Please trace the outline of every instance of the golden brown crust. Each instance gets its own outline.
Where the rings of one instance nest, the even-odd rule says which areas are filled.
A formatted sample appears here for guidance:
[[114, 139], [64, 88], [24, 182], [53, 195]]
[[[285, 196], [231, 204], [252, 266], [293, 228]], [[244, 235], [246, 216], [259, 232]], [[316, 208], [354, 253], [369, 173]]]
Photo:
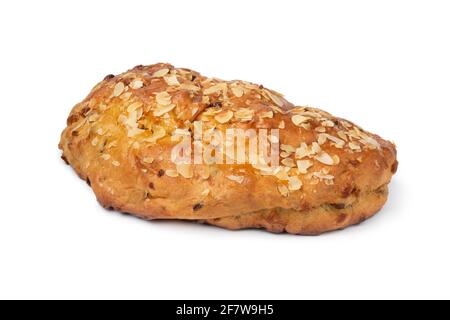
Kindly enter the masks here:
[[[146, 67], [140, 66], [116, 77], [108, 77], [96, 86], [86, 99], [74, 107], [70, 115], [60, 143], [64, 158], [75, 170], [81, 178], [89, 181], [101, 205], [149, 219], [176, 219], [199, 220], [233, 229], [238, 228], [261, 227], [271, 231], [283, 231], [299, 234], [315, 234], [345, 227], [378, 211], [386, 199], [376, 201], [370, 195], [387, 186], [397, 167], [396, 150], [393, 144], [365, 131], [348, 121], [334, 117], [318, 109], [294, 106], [277, 93], [256, 85], [241, 81], [225, 81], [203, 77], [199, 73], [185, 69], [177, 69], [167, 64], [158, 64]], [[194, 121], [200, 121], [204, 128], [223, 132], [228, 128], [251, 129], [280, 129], [280, 140], [283, 160], [276, 170], [264, 164], [252, 165], [201, 164], [177, 166], [170, 161], [172, 149], [187, 132], [194, 130]], [[284, 220], [282, 228], [266, 216]], [[324, 213], [323, 208], [330, 205], [341, 209]]]

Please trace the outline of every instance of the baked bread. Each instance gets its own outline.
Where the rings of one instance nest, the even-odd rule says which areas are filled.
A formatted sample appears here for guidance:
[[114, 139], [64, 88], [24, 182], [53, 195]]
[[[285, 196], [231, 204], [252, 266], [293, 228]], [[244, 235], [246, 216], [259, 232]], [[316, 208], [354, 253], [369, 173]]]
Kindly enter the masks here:
[[[231, 229], [262, 228], [272, 232], [286, 232], [294, 234], [314, 235], [359, 223], [377, 213], [387, 200], [389, 183], [397, 168], [396, 150], [393, 144], [365, 131], [352, 123], [315, 108], [294, 106], [275, 91], [243, 81], [225, 81], [214, 78], [207, 78], [194, 71], [175, 68], [168, 64], [156, 64], [149, 66], [138, 66], [118, 76], [109, 75], [94, 88], [87, 98], [73, 108], [67, 121], [67, 128], [63, 131], [59, 147], [63, 152], [62, 158], [71, 165], [80, 177], [89, 183], [102, 206], [147, 219], [176, 219], [191, 220]], [[281, 145], [281, 163], [277, 166], [270, 166], [266, 163], [223, 164], [217, 163], [175, 164], [171, 157], [174, 147], [184, 139], [195, 145], [189, 133], [193, 131], [200, 122], [204, 131], [224, 133], [228, 128], [251, 129], [279, 129], [279, 135], [276, 141], [270, 135], [268, 140]], [[214, 144], [207, 139], [202, 144]]]

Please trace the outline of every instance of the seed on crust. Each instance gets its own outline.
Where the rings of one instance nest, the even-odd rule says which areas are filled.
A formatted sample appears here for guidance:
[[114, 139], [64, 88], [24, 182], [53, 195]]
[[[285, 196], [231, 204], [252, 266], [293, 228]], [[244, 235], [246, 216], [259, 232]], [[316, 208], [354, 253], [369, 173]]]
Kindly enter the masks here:
[[112, 165], [118, 167], [120, 166], [120, 162], [119, 162], [115, 160], [113, 162], [112, 160]]

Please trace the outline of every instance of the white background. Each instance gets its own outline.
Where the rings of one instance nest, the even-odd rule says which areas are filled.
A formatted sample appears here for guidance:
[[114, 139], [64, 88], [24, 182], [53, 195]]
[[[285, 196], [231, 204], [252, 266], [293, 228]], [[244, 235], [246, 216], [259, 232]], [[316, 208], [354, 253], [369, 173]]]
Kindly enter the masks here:
[[[450, 298], [449, 136], [450, 80], [450, 9], [448, 1], [164, 1], [4, 1], [0, 1], [0, 100], [1, 116], [0, 298], [178, 298], [183, 299], [228, 298], [232, 299], [369, 298]], [[315, 106], [349, 119], [397, 143], [400, 165], [392, 183], [390, 200], [381, 213], [360, 226], [318, 237], [275, 235], [259, 231], [233, 232], [190, 223], [168, 222], [148, 222], [104, 210], [98, 205], [92, 192], [59, 158], [58, 140], [72, 106], [84, 98], [92, 87], [107, 74], [121, 72], [136, 65], [167, 62], [226, 79], [245, 79], [281, 91], [294, 103]]]

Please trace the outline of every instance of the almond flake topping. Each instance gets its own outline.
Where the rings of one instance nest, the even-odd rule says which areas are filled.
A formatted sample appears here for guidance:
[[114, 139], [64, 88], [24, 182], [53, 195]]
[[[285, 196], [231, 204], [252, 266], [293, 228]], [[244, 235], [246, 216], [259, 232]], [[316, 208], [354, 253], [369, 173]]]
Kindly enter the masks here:
[[289, 195], [289, 189], [284, 185], [278, 185], [277, 190], [278, 188], [279, 193], [284, 197], [288, 197]]
[[118, 167], [120, 166], [120, 162], [119, 162], [115, 160], [113, 162], [112, 160], [112, 165]]
[[293, 146], [284, 144], [283, 143], [280, 147], [280, 149], [286, 152], [291, 153], [297, 152], [296, 151], [296, 150]]
[[284, 166], [292, 168], [296, 166], [293, 159], [289, 158], [285, 158], [287, 159], [283, 159], [281, 162]]
[[224, 83], [221, 83], [214, 85], [204, 90], [204, 95], [208, 95], [216, 93], [221, 91], [225, 89], [227, 85]]
[[315, 156], [315, 159], [323, 164], [328, 165], [332, 165], [334, 164], [334, 160], [333, 159], [329, 154], [325, 152], [322, 152]]
[[246, 108], [241, 108], [235, 112], [235, 117], [241, 121], [242, 122], [251, 121], [253, 118], [254, 114], [254, 110]]
[[200, 90], [200, 88], [192, 84], [184, 83], [180, 85], [180, 89], [186, 90], [193, 91], [195, 92]]
[[288, 187], [290, 191], [296, 191], [301, 189], [303, 185], [302, 181], [297, 177], [295, 175], [294, 177], [290, 177], [288, 181], [289, 181]]
[[214, 116], [215, 120], [222, 124], [224, 124], [230, 121], [233, 117], [234, 113], [231, 111], [228, 111], [220, 113]]
[[175, 178], [177, 178], [179, 175], [177, 171], [175, 170], [173, 170], [169, 169], [171, 170], [166, 170], [165, 173], [168, 177]]
[[112, 157], [108, 154], [102, 154], [102, 159], [106, 161], [110, 159]]
[[300, 115], [293, 115], [291, 119], [293, 123], [297, 126], [301, 126], [299, 125], [309, 120], [310, 118]]
[[135, 102], [128, 106], [127, 111], [127, 112], [131, 113], [131, 112], [135, 111], [140, 108], [143, 104], [142, 102]]
[[309, 160], [298, 160], [297, 162], [297, 166], [300, 173], [303, 174], [307, 174], [307, 170], [311, 167], [313, 166], [313, 162]]
[[134, 80], [130, 85], [131, 88], [136, 90], [142, 88], [143, 86], [143, 81], [141, 80]]
[[118, 82], [115, 86], [113, 92], [113, 96], [116, 97], [120, 96], [124, 91], [125, 90], [125, 86], [123, 82]]
[[245, 178], [244, 176], [228, 175], [230, 176], [226, 176], [228, 177], [226, 178], [230, 180], [238, 183], [241, 184], [244, 182]]
[[153, 74], [153, 78], [154, 77], [160, 78], [158, 77], [163, 77], [167, 74], [168, 74], [170, 70], [168, 68], [164, 68], [162, 69], [161, 69], [157, 71]]
[[164, 115], [173, 110], [176, 106], [175, 104], [171, 104], [166, 106], [161, 106], [155, 109], [154, 112], [153, 112], [156, 117], [160, 117]]
[[239, 98], [243, 96], [244, 94], [244, 89], [241, 87], [237, 86], [233, 86], [232, 88], [231, 86], [231, 90], [234, 95]]
[[284, 102], [282, 98], [274, 94], [270, 91], [265, 89], [264, 91], [269, 97], [278, 107], [282, 107], [284, 106]]
[[154, 162], [154, 158], [150, 157], [144, 157], [143, 160], [144, 163], [148, 164], [152, 164]]
[[176, 86], [181, 84], [179, 82], [176, 75], [167, 75], [169, 76], [165, 76], [164, 79], [169, 86]]
[[178, 173], [182, 176], [187, 179], [189, 179], [193, 177], [193, 168], [191, 164], [178, 164], [176, 167]]
[[273, 112], [274, 111], [266, 111], [268, 112], [264, 112], [260, 113], [260, 118], [262, 119], [267, 118], [272, 119], [274, 115]]
[[360, 145], [354, 142], [350, 142], [349, 145], [350, 149], [356, 151], [360, 151], [361, 149]]
[[327, 135], [323, 133], [321, 133], [320, 135], [319, 133], [318, 140], [319, 145], [323, 145], [327, 140]]
[[98, 137], [95, 137], [91, 142], [92, 146], [96, 146], [97, 145], [99, 141]]
[[170, 104], [171, 104], [171, 100], [172, 98], [168, 92], [164, 91], [156, 94], [156, 101], [159, 105], [166, 106]]

